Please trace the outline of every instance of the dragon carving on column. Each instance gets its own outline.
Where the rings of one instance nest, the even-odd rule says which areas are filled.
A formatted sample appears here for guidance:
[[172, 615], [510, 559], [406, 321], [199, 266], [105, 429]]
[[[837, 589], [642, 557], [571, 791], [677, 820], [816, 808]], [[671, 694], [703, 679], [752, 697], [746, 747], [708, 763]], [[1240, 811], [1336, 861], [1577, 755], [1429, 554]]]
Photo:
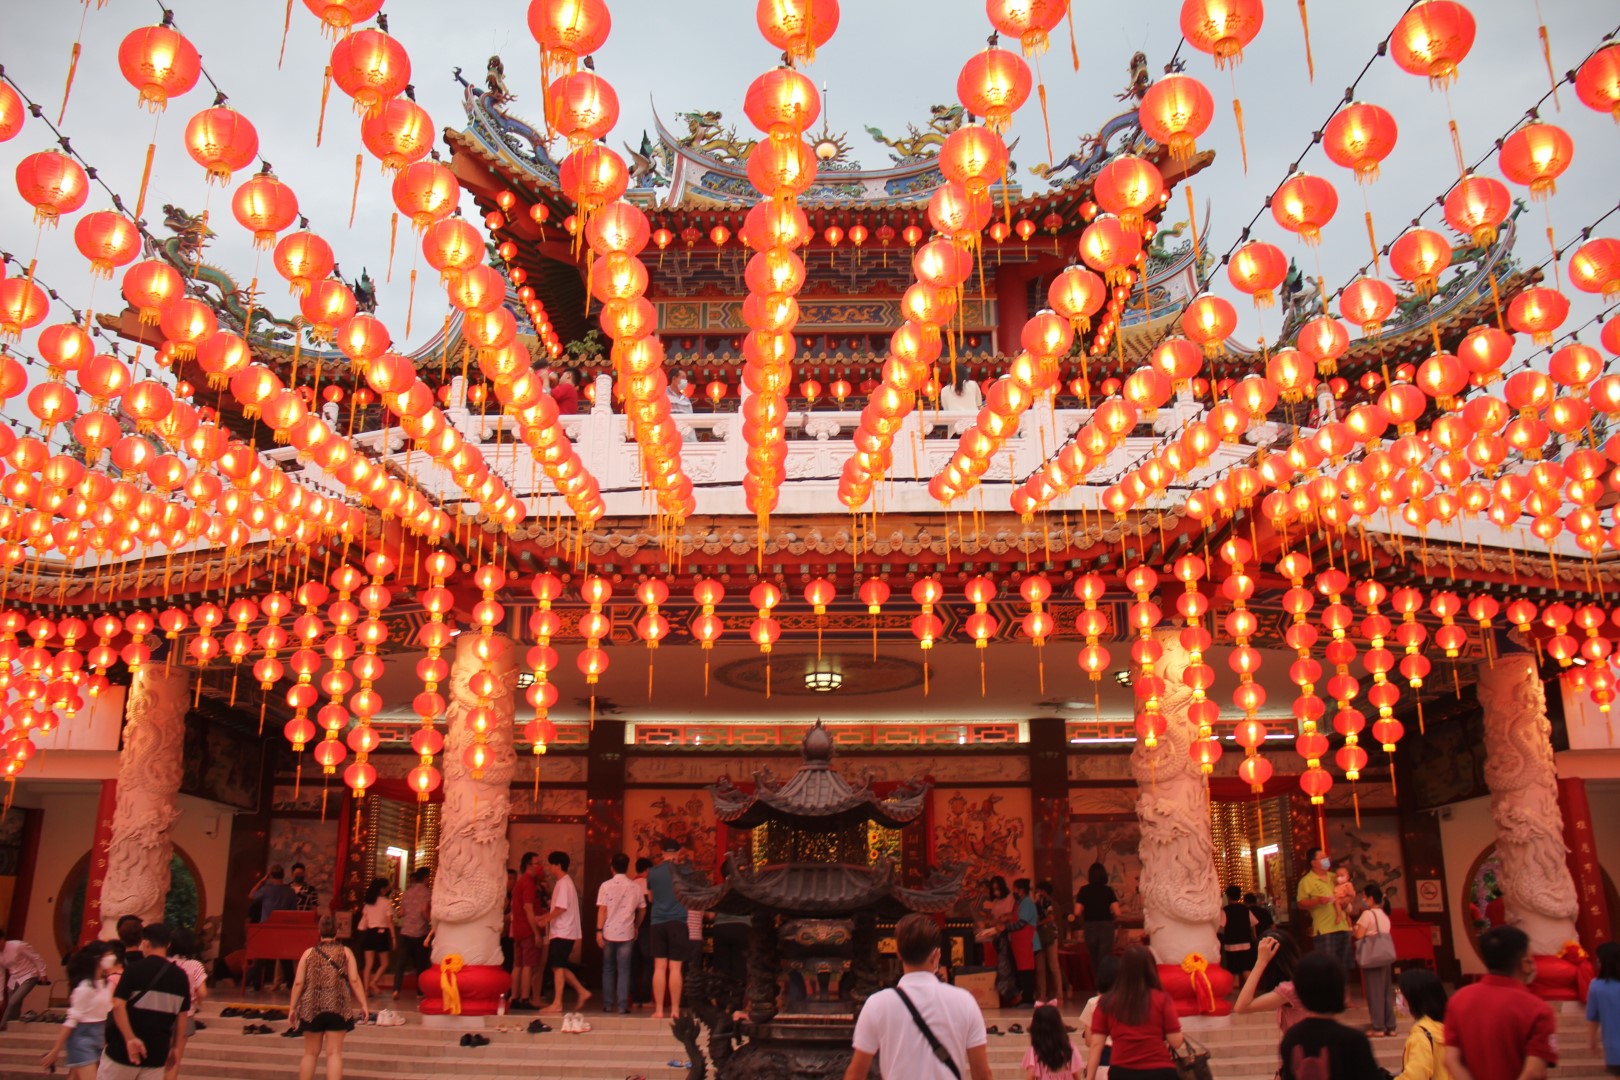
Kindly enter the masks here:
[[127, 914], [138, 914], [145, 921], [162, 921], [169, 885], [173, 826], [180, 814], [175, 801], [182, 781], [188, 675], [148, 664], [134, 674], [129, 693], [107, 866], [101, 892], [101, 910], [107, 914], [101, 933], [104, 938], [115, 937], [116, 919]]
[[1151, 751], [1138, 741], [1130, 761], [1139, 792], [1136, 806], [1140, 824], [1141, 889], [1145, 926], [1153, 951], [1161, 964], [1178, 964], [1191, 952], [1208, 957], [1219, 956], [1217, 933], [1221, 909], [1219, 885], [1214, 863], [1207, 796], [1203, 780], [1187, 751], [1197, 732], [1186, 716], [1193, 694], [1181, 681], [1190, 658], [1174, 632], [1157, 635], [1164, 652], [1156, 670], [1167, 686], [1160, 702], [1167, 730]]
[[1575, 885], [1567, 866], [1561, 814], [1556, 798], [1556, 775], [1544, 687], [1531, 656], [1517, 653], [1497, 657], [1493, 665], [1483, 665], [1479, 670], [1478, 695], [1482, 711], [1487, 757], [1483, 772], [1491, 794], [1491, 811], [1497, 827], [1497, 849], [1503, 865], [1501, 880], [1510, 919], [1529, 934], [1534, 954], [1557, 955], [1565, 942], [1577, 937], [1574, 922], [1579, 906]]
[[432, 903], [436, 927], [433, 961], [458, 953], [468, 965], [501, 965], [499, 937], [506, 878], [509, 789], [516, 763], [513, 739], [514, 695], [518, 675], [516, 647], [508, 636], [497, 634], [487, 640], [493, 646], [493, 669], [502, 689], [490, 702], [495, 717], [486, 737], [491, 758], [481, 777], [474, 779], [463, 757], [475, 738], [465, 717], [478, 702], [468, 683], [480, 667], [477, 632], [459, 635], [449, 681], [448, 728], [444, 755], [445, 799], [441, 812], [438, 857]]

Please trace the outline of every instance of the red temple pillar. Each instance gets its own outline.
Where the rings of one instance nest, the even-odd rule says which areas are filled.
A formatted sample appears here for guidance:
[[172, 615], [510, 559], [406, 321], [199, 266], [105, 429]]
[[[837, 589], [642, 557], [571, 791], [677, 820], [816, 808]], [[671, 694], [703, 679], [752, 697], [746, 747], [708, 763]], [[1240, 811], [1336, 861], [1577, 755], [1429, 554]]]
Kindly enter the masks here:
[[[96, 941], [100, 934], [102, 918], [101, 906], [102, 890], [109, 859], [114, 814], [116, 806], [117, 778], [102, 780], [90, 855], [90, 862], [82, 917], [77, 945], [82, 947]], [[115, 913], [111, 916], [116, 919], [124, 913]]]
[[1562, 818], [1568, 865], [1579, 899], [1579, 912], [1575, 921], [1582, 945], [1589, 951], [1613, 938], [1603, 879], [1591, 833], [1592, 818], [1584, 778], [1559, 778], [1557, 782], [1558, 802]]

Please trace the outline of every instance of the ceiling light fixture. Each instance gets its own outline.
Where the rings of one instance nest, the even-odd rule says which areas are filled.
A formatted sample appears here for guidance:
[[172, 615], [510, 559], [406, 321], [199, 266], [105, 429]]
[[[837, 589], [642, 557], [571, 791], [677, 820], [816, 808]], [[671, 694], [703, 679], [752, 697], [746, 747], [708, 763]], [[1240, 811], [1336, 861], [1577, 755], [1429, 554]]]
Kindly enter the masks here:
[[843, 678], [841, 672], [830, 670], [813, 670], [806, 672], [804, 678], [805, 688], [814, 692], [825, 693], [836, 691], [842, 686]]

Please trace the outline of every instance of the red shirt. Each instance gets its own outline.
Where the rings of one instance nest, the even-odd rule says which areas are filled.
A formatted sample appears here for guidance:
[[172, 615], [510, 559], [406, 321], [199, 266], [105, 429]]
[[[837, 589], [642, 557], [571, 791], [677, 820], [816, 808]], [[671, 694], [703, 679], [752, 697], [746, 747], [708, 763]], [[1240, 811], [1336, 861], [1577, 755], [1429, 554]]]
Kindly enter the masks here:
[[1446, 1005], [1445, 1045], [1458, 1048], [1464, 1063], [1476, 1080], [1516, 1080], [1528, 1056], [1537, 1056], [1550, 1065], [1557, 1065], [1556, 1022], [1551, 1007], [1516, 979], [1488, 974], [1475, 983], [1460, 989]]
[[1138, 1069], [1171, 1068], [1175, 1066], [1165, 1039], [1169, 1033], [1179, 1032], [1181, 1028], [1171, 997], [1161, 990], [1152, 990], [1149, 1006], [1144, 1021], [1139, 1024], [1126, 1024], [1108, 1014], [1105, 999], [1092, 1014], [1091, 1031], [1112, 1039], [1111, 1065]]
[[559, 411], [560, 416], [566, 417], [576, 415], [578, 411], [578, 393], [576, 387], [572, 384], [559, 381], [550, 391]]
[[520, 874], [513, 888], [511, 910], [512, 938], [530, 938], [533, 932], [526, 905], [530, 907], [538, 907], [538, 892], [537, 883], [532, 874], [526, 872]]

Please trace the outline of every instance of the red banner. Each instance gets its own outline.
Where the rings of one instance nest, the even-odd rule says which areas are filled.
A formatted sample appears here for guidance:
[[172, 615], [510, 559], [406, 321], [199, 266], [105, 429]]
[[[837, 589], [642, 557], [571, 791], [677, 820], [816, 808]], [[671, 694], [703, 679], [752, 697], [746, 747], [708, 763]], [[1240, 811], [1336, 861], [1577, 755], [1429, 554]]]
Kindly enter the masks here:
[[1579, 778], [1559, 778], [1558, 783], [1558, 800], [1562, 817], [1564, 838], [1568, 849], [1567, 863], [1575, 885], [1580, 905], [1576, 923], [1581, 945], [1590, 952], [1613, 937], [1603, 880], [1591, 830], [1592, 817], [1584, 780]]
[[[81, 947], [99, 939], [102, 924], [101, 899], [104, 879], [108, 866], [113, 819], [116, 807], [117, 779], [113, 778], [102, 781], [90, 859], [90, 864], [78, 944]], [[115, 913], [112, 917], [116, 919], [123, 913]]]

